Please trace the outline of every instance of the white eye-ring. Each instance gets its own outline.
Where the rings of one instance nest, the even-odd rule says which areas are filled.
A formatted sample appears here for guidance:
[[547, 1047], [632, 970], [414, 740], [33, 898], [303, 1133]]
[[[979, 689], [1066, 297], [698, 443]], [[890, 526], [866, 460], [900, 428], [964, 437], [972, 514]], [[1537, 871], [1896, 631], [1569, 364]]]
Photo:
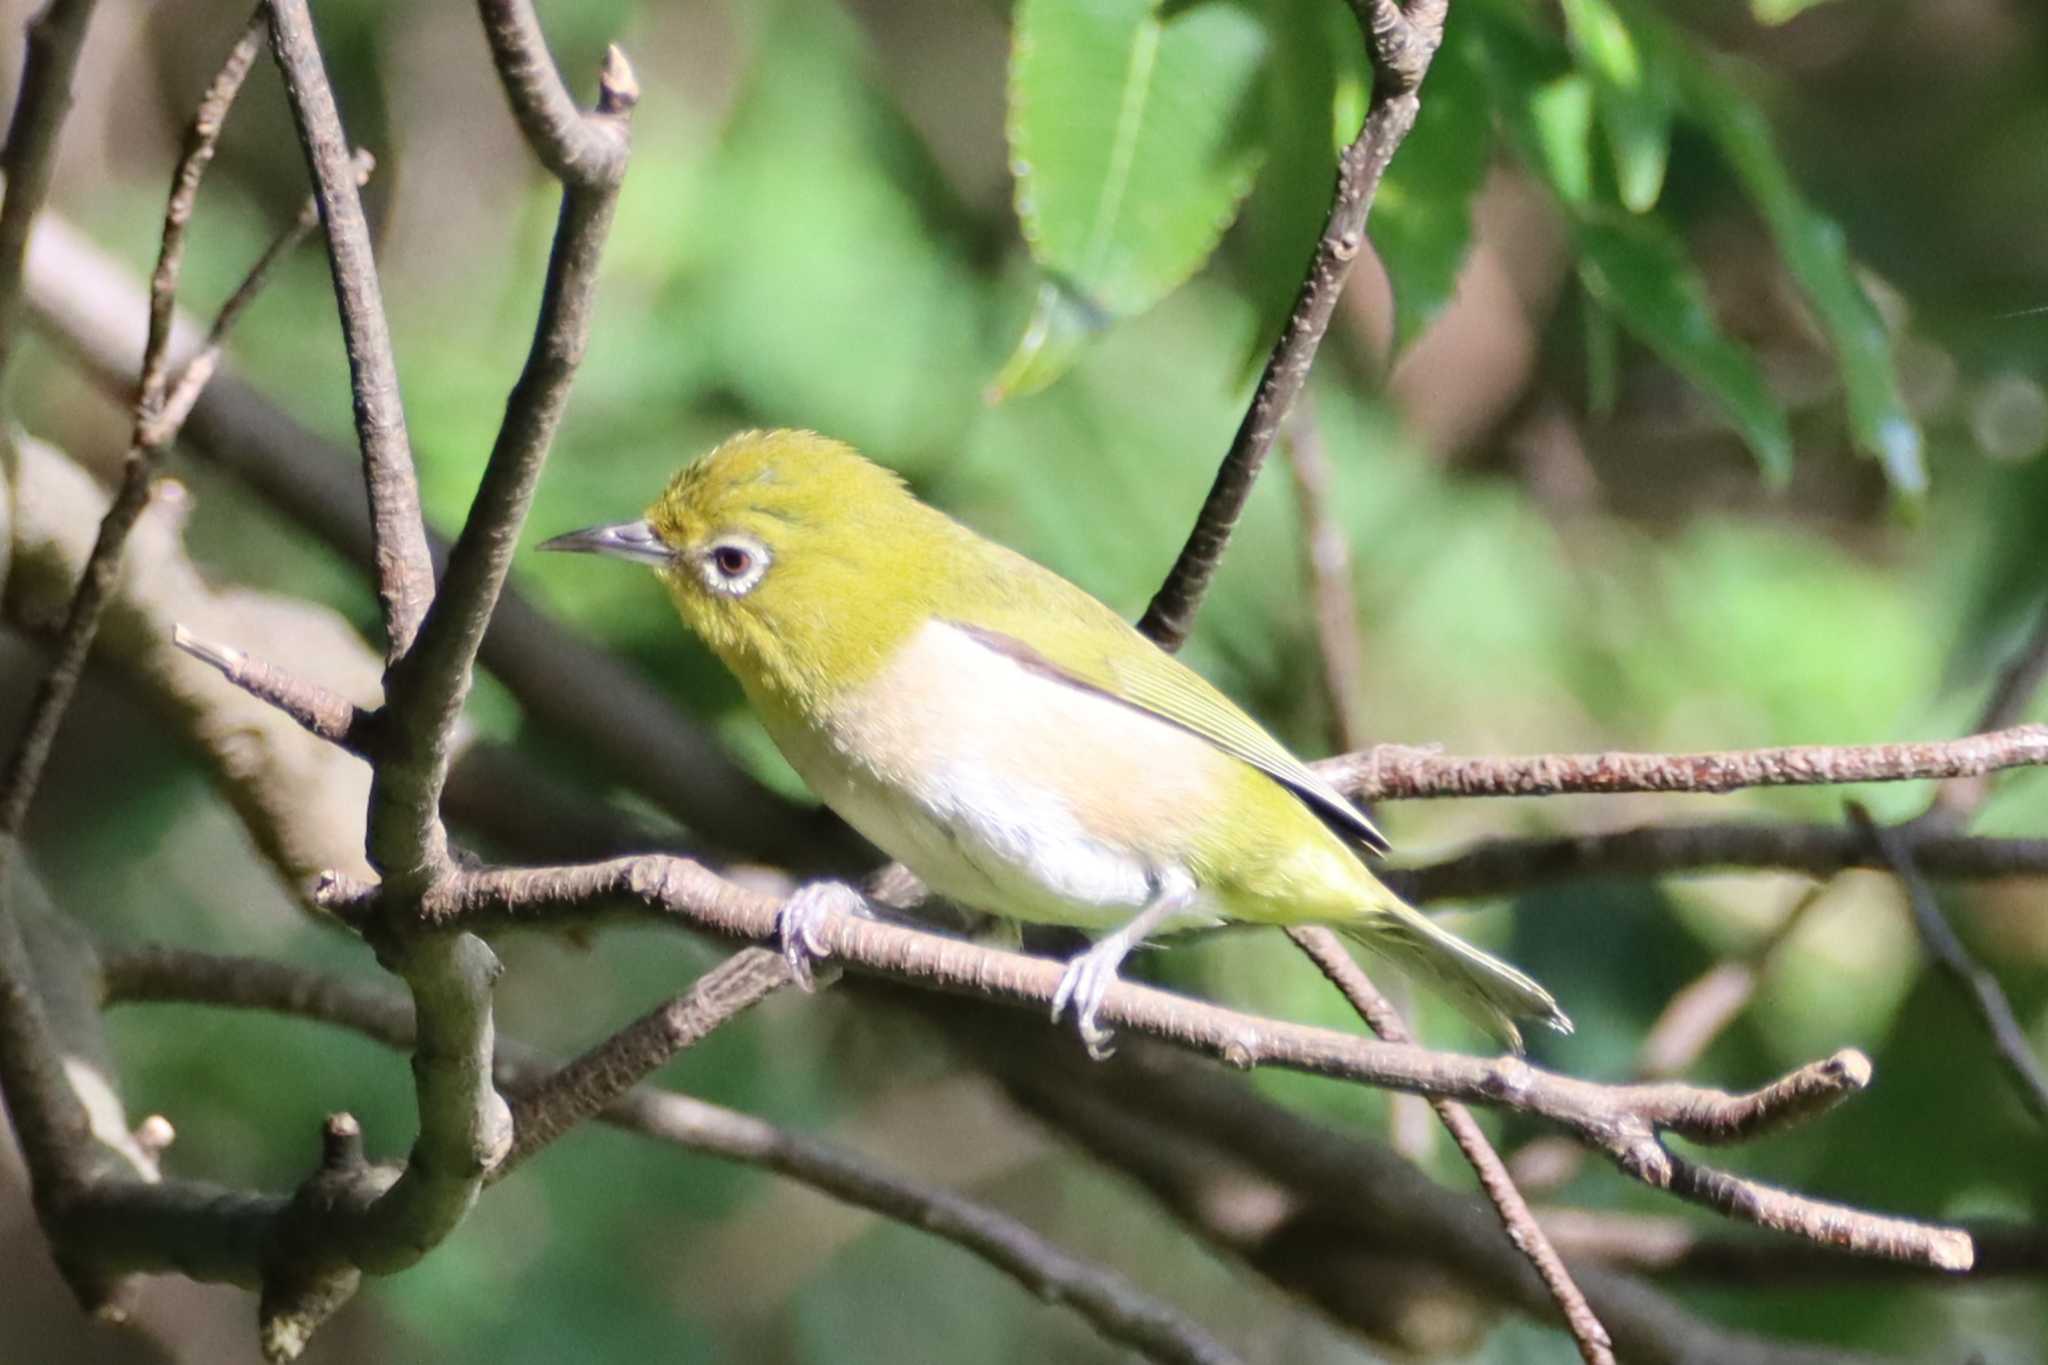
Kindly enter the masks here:
[[730, 531], [713, 541], [698, 555], [697, 568], [707, 587], [716, 592], [735, 597], [744, 596], [758, 584], [772, 562], [772, 556], [766, 545], [753, 536]]

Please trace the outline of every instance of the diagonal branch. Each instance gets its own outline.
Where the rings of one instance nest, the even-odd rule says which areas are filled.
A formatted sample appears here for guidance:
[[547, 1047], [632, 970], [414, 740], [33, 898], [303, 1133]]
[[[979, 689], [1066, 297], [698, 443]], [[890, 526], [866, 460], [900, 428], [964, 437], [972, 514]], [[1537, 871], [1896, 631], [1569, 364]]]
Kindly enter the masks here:
[[[1530, 1210], [1502, 1160], [1467, 1109], [1453, 1101], [1437, 1099], [1430, 1104], [1472, 1168], [1514, 1246], [1529, 1259], [1561, 1315], [1585, 1365], [1616, 1365], [1612, 1340]], [[1311, 958], [1381, 1038], [1390, 1043], [1412, 1045], [1414, 1041], [1402, 1018], [1331, 931], [1319, 927], [1289, 929], [1289, 937]]]
[[1139, 622], [1138, 629], [1171, 652], [1182, 643], [1275, 438], [1304, 384], [1353, 263], [1365, 244], [1365, 226], [1380, 179], [1419, 113], [1419, 88], [1442, 37], [1447, 0], [1412, 0], [1405, 11], [1391, 0], [1351, 0], [1374, 69], [1370, 102], [1361, 130], [1340, 156], [1330, 210], [1290, 313], [1269, 356], [1248, 407], [1183, 548]]
[[[1006, 1214], [959, 1194], [891, 1172], [857, 1153], [685, 1095], [637, 1086], [607, 1097], [597, 1115], [609, 1124], [694, 1151], [769, 1170], [835, 1198], [953, 1243], [1014, 1278], [1042, 1300], [1065, 1304], [1111, 1341], [1123, 1342], [1155, 1361], [1194, 1365], [1227, 1365], [1236, 1357], [1193, 1322], [1105, 1266], [1092, 1264], [1061, 1250]], [[414, 1044], [410, 1004], [394, 994], [287, 964], [263, 959], [226, 957], [165, 947], [104, 949], [105, 1003], [194, 1003], [263, 1010], [336, 1024], [402, 1050]], [[565, 1074], [512, 1040], [499, 1040], [496, 1077], [521, 1112], [546, 1107], [541, 1095], [560, 1086]], [[740, 978], [764, 986], [788, 978], [779, 954], [761, 953], [761, 972], [749, 961]], [[693, 998], [694, 990], [665, 1011]]]
[[410, 648], [433, 593], [434, 584], [391, 340], [351, 157], [305, 0], [268, 0], [271, 47], [280, 68], [326, 230], [333, 281], [351, 375], [354, 414], [369, 501], [376, 589], [383, 609], [389, 657], [395, 659]]
[[781, 954], [763, 949], [744, 949], [699, 978], [688, 990], [611, 1035], [579, 1057], [524, 1088], [513, 1104], [515, 1144], [491, 1176], [492, 1183], [579, 1123], [607, 1109], [650, 1074], [714, 1030], [795, 980]]
[[[578, 123], [582, 138], [610, 143], [617, 155], [582, 165], [583, 179], [566, 179], [536, 330], [527, 361], [512, 393], [482, 480], [414, 647], [392, 665], [387, 681], [386, 741], [382, 747], [371, 808], [370, 837], [373, 856], [387, 877], [417, 884], [438, 875], [447, 853], [439, 808], [448, 773], [453, 732], [471, 684], [477, 652], [506, 579], [526, 513], [589, 339], [600, 259], [626, 165], [630, 113], [639, 93], [623, 53], [612, 47], [604, 65], [597, 108]], [[523, 86], [506, 70], [505, 83], [518, 105]], [[548, 62], [544, 48], [531, 59]], [[485, 4], [487, 27], [494, 7]]]
[[1879, 824], [1861, 803], [1849, 802], [1848, 811], [1859, 833], [1876, 849], [1903, 885], [1919, 939], [1933, 959], [1966, 995], [2023, 1103], [2037, 1119], [2048, 1123], [2048, 1072], [2033, 1053], [2011, 1004], [1995, 977], [1973, 959], [1941, 910], [1932, 888], [1918, 870], [1911, 846], [1896, 830]]

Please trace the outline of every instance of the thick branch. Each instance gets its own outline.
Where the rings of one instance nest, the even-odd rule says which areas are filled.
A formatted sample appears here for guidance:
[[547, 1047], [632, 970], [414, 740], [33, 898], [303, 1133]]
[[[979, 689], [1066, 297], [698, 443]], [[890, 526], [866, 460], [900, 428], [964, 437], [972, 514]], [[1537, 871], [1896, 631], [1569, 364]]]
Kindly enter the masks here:
[[[1130, 1345], [1151, 1360], [1189, 1365], [1224, 1365], [1235, 1358], [1204, 1330], [1115, 1271], [1075, 1258], [1008, 1216], [959, 1194], [898, 1175], [849, 1150], [781, 1129], [762, 1120], [674, 1093], [641, 1086], [608, 1096], [598, 1115], [604, 1122], [691, 1150], [776, 1172], [835, 1198], [956, 1244], [1012, 1277], [1041, 1300], [1068, 1305], [1108, 1339]], [[336, 1024], [400, 1049], [412, 1046], [412, 1014], [408, 1002], [393, 994], [284, 963], [149, 947], [108, 950], [104, 955], [107, 1003], [184, 1002], [259, 1009]], [[558, 1070], [515, 1042], [500, 1039], [495, 1074], [521, 1113], [542, 1106], [541, 1093], [558, 1087], [570, 1067]], [[758, 971], [751, 950], [736, 957], [742, 980], [765, 986], [788, 978], [780, 955], [761, 953], [766, 962]], [[527, 1125], [519, 1123], [521, 1151], [525, 1151]], [[641, 1020], [613, 1040], [644, 1028]]]
[[375, 579], [386, 625], [389, 657], [396, 658], [409, 649], [433, 594], [434, 580], [388, 326], [349, 149], [320, 55], [306, 0], [269, 0], [271, 47], [280, 67], [326, 230], [332, 274], [350, 371], [354, 413], [368, 494]]
[[1282, 422], [1303, 386], [1352, 265], [1364, 245], [1366, 221], [1383, 172], [1419, 113], [1418, 88], [1441, 39], [1446, 4], [1439, 0], [1411, 4], [1406, 15], [1390, 0], [1353, 0], [1374, 71], [1370, 104], [1361, 131], [1340, 156], [1331, 208], [1291, 310], [1265, 366], [1250, 403], [1182, 551], [1140, 621], [1138, 629], [1168, 650], [1176, 649], [1189, 633], [1193, 618]]
[[[1968, 1238], [1948, 1230], [1848, 1210], [1691, 1166], [1666, 1151], [1659, 1138], [1669, 1132], [1703, 1143], [1734, 1143], [1817, 1114], [1869, 1083], [1869, 1062], [1849, 1051], [1798, 1070], [1757, 1091], [1739, 1096], [1672, 1083], [1609, 1087], [1544, 1072], [1516, 1058], [1487, 1059], [1440, 1053], [1246, 1015], [1141, 986], [1119, 982], [1104, 997], [1103, 1021], [1244, 1067], [1270, 1065], [1424, 1095], [1519, 1110], [1555, 1123], [1604, 1153], [1633, 1177], [1739, 1216], [1875, 1254], [1962, 1268], [1969, 1264]], [[421, 896], [418, 908], [434, 925], [484, 932], [513, 927], [583, 922], [608, 903], [630, 902], [692, 927], [755, 941], [774, 939], [780, 905], [774, 897], [746, 890], [680, 857], [648, 856], [571, 868], [489, 870], [458, 873]], [[1000, 1002], [1046, 1009], [1064, 973], [1060, 962], [1009, 953], [876, 920], [834, 913], [821, 919], [817, 937], [826, 955], [854, 968], [928, 987], [979, 994]], [[360, 923], [380, 914], [376, 889], [335, 877], [317, 895], [335, 913]]]
[[[638, 95], [629, 66], [615, 47], [607, 59], [600, 108], [582, 120], [581, 132], [616, 146], [608, 177], [566, 181], [534, 338], [522, 373], [513, 389], [484, 475], [414, 648], [392, 666], [387, 682], [387, 739], [378, 763], [369, 827], [373, 856], [387, 877], [420, 883], [438, 873], [447, 842], [438, 811], [448, 772], [454, 727], [471, 684], [477, 654], [510, 567], [524, 519], [589, 339], [598, 269], [625, 165], [630, 111]], [[516, 103], [522, 87], [501, 67]]]
[[[1501, 1159], [1466, 1107], [1438, 1098], [1430, 1104], [1472, 1168], [1512, 1244], [1527, 1257], [1544, 1284], [1586, 1365], [1616, 1365], [1612, 1340], [1530, 1210]], [[1318, 927], [1290, 929], [1290, 937], [1341, 991], [1378, 1036], [1390, 1043], [1411, 1045], [1414, 1041], [1402, 1018], [1331, 931]]]
[[50, 0], [29, 25], [22, 75], [4, 146], [0, 148], [0, 172], [5, 174], [5, 198], [0, 203], [0, 380], [4, 377], [18, 338], [24, 300], [24, 260], [31, 229], [47, 196], [59, 133], [70, 107], [75, 69], [95, 5], [94, 0]]
[[2048, 725], [2033, 724], [1977, 734], [1959, 740], [1855, 746], [1803, 746], [1684, 754], [1606, 753], [1462, 758], [1406, 746], [1388, 745], [1319, 761], [1313, 767], [1339, 788], [1362, 800], [1452, 797], [1523, 797], [1578, 793], [1610, 794], [1644, 792], [1724, 793], [1752, 787], [1946, 779], [2048, 763]]

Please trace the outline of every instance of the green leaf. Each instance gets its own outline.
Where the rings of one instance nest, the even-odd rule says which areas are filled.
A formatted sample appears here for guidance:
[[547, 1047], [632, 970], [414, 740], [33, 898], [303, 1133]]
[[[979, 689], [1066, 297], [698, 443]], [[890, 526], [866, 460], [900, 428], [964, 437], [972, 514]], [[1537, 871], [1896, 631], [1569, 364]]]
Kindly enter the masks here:
[[1531, 92], [1526, 105], [1526, 131], [1536, 167], [1567, 206], [1582, 209], [1590, 205], [1593, 196], [1591, 138], [1594, 98], [1591, 83], [1581, 75], [1568, 75], [1549, 82]]
[[1653, 208], [1661, 194], [1669, 160], [1674, 96], [1668, 76], [1660, 64], [1645, 62], [1634, 36], [1618, 11], [1606, 0], [1563, 0], [1568, 39], [1580, 65], [1593, 82], [1602, 127], [1613, 161], [1621, 203], [1638, 214]]
[[1048, 279], [1041, 284], [1023, 335], [996, 378], [991, 382], [987, 398], [992, 402], [1035, 394], [1048, 387], [1070, 368], [1084, 343], [1108, 322], [1099, 311], [1056, 279]]
[[1372, 208], [1368, 232], [1392, 285], [1395, 308], [1395, 354], [1414, 340], [1449, 302], [1471, 245], [1473, 201], [1483, 185], [1493, 152], [1491, 117], [1477, 47], [1455, 19], [1423, 85], [1418, 120], [1388, 168]]
[[1759, 23], [1766, 26], [1783, 25], [1807, 11], [1829, 1], [1828, 0], [1751, 0], [1750, 8], [1753, 18]]
[[1656, 220], [1611, 214], [1582, 218], [1576, 231], [1581, 276], [1588, 290], [1630, 331], [1711, 398], [1733, 422], [1770, 480], [1782, 484], [1791, 473], [1793, 446], [1786, 417], [1749, 352], [1726, 336], [1714, 322], [1704, 282], [1676, 236]]
[[[1008, 130], [1019, 218], [1033, 257], [1049, 276], [1106, 322], [1145, 311], [1206, 262], [1252, 184], [1262, 156], [1260, 80], [1269, 40], [1257, 16], [1236, 4], [1215, 0], [1167, 7], [1158, 0], [1023, 0], [1016, 14], [1010, 77]], [[1014, 358], [1006, 370], [1025, 368], [1042, 388], [1072, 357], [1078, 342], [1062, 356], [1041, 347], [1034, 362]]]
[[1858, 278], [1842, 230], [1834, 220], [1814, 210], [1800, 194], [1777, 150], [1767, 122], [1751, 102], [1702, 70], [1694, 74], [1693, 109], [1767, 223], [1789, 271], [1815, 315], [1834, 352], [1843, 378], [1851, 430], [1858, 448], [1880, 460], [1894, 490], [1916, 498], [1927, 490], [1923, 434], [1901, 390], [1892, 335]]

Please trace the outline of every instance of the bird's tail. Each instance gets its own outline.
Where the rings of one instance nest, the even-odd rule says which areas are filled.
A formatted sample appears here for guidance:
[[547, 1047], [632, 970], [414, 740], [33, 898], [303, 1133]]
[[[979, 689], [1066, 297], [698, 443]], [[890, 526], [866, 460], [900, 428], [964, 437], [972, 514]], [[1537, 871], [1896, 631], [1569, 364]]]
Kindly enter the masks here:
[[1549, 992], [1525, 973], [1459, 939], [1415, 910], [1389, 897], [1389, 903], [1374, 908], [1363, 918], [1335, 928], [1444, 996], [1460, 1013], [1518, 1054], [1524, 1049], [1516, 1019], [1532, 1019], [1568, 1035], [1574, 1026]]

